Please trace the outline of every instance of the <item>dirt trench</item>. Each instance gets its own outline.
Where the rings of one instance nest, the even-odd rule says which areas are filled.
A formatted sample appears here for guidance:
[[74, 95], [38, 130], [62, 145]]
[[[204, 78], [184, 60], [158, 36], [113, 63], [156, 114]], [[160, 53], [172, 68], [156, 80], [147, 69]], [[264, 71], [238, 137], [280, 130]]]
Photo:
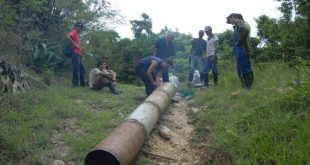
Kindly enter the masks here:
[[162, 116], [158, 124], [152, 133], [148, 138], [142, 150], [145, 156], [152, 160], [153, 163], [157, 165], [200, 165], [202, 161], [204, 153], [200, 150], [192, 145], [191, 140], [194, 129], [193, 125], [189, 124], [191, 119], [187, 116], [187, 112], [192, 110], [189, 106], [189, 100], [182, 98], [178, 96], [174, 96], [179, 102], [171, 105]]

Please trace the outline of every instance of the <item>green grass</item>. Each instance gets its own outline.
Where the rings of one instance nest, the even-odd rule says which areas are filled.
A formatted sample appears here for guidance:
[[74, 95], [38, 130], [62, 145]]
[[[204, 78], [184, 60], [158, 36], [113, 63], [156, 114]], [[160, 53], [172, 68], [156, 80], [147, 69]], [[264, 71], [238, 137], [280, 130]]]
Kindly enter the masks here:
[[[241, 89], [239, 81], [233, 67], [223, 71], [219, 78], [220, 84], [196, 93], [194, 101], [198, 105], [204, 106], [209, 105], [202, 113], [196, 116], [199, 121], [195, 123], [196, 131], [194, 138], [194, 142], [205, 148], [208, 155], [207, 162], [211, 164], [310, 164], [310, 96], [309, 75], [309, 69], [303, 72], [302, 79], [305, 83], [299, 87], [292, 85], [296, 77], [294, 70], [281, 63], [273, 63], [272, 65], [268, 64], [258, 64], [254, 66], [255, 79], [252, 89], [248, 90]], [[280, 89], [290, 89], [285, 92], [280, 92]], [[206, 131], [206, 127], [211, 128], [211, 131]]]
[[[180, 84], [179, 92], [185, 95], [193, 95], [194, 101], [194, 106], [201, 106], [205, 110], [197, 114], [188, 114], [197, 119], [195, 125], [196, 130], [193, 139], [194, 144], [201, 148], [206, 150], [206, 162], [212, 164], [310, 164], [310, 116], [310, 95], [309, 78], [310, 72], [309, 68], [303, 70], [301, 77], [303, 84], [299, 87], [293, 85], [296, 78], [296, 71], [281, 63], [254, 64], [255, 81], [251, 90], [242, 90], [233, 64], [227, 63], [220, 65], [219, 85], [207, 89], [197, 88], [188, 88], [184, 83]], [[106, 87], [103, 91], [93, 91], [86, 88], [72, 88], [57, 82], [52, 82], [53, 86], [47, 90], [41, 89], [34, 89], [24, 94], [0, 99], [0, 164], [6, 165], [27, 164], [52, 164], [54, 159], [58, 159], [68, 162], [72, 161], [83, 165], [86, 154], [124, 120], [124, 118], [141, 103], [132, 98], [138, 95], [144, 95], [144, 89], [135, 86], [120, 84], [119, 88], [124, 92], [120, 95], [111, 95]], [[151, 164], [150, 160], [139, 156], [134, 160], [135, 164]], [[70, 84], [68, 79], [57, 78], [61, 81]]]
[[134, 110], [139, 103], [132, 98], [136, 95], [144, 95], [144, 90], [135, 86], [127, 85], [120, 85], [120, 89], [124, 93], [116, 96], [109, 93], [108, 88], [101, 91], [93, 91], [87, 88], [74, 88], [62, 86], [56, 86], [52, 87], [47, 90], [33, 90], [27, 93], [16, 96], [2, 99], [0, 105], [0, 164], [7, 165], [14, 164], [52, 164], [53, 159], [59, 158], [59, 153], [55, 153], [55, 146], [52, 139], [58, 136], [57, 140], [61, 141], [68, 151], [64, 159], [65, 162], [73, 161], [81, 165], [87, 153], [116, 127], [121, 123], [128, 114]]

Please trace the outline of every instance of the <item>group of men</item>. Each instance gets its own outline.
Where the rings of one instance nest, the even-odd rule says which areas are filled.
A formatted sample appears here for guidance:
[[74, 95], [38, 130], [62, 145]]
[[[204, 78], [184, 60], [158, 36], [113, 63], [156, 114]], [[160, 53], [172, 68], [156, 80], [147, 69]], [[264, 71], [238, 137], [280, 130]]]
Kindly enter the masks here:
[[[196, 38], [192, 40], [192, 46], [191, 53], [189, 59], [190, 64], [189, 71], [188, 81], [188, 85], [192, 85], [193, 75], [195, 70], [198, 70], [200, 73], [200, 79], [204, 86], [209, 86], [209, 77], [208, 75], [211, 69], [215, 86], [217, 85], [218, 79], [217, 56], [219, 45], [219, 41], [217, 35], [213, 34], [211, 26], [206, 26], [204, 30], [200, 30], [198, 34], [200, 38]], [[227, 19], [226, 23], [233, 25], [234, 33], [233, 41], [234, 41], [233, 51], [237, 62], [237, 72], [243, 88], [249, 89], [253, 82], [254, 77], [250, 62], [249, 57], [252, 53], [252, 47], [250, 39], [250, 27], [248, 23], [243, 20], [243, 15], [236, 13], [232, 13], [225, 19]], [[208, 37], [206, 42], [203, 38], [204, 32]]]
[[[84, 76], [85, 72], [85, 69], [82, 58], [80, 40], [79, 33], [81, 33], [84, 28], [84, 27], [83, 23], [79, 22], [77, 22], [74, 27], [67, 35], [67, 37], [70, 42], [70, 48], [72, 49], [70, 57], [71, 57], [72, 69], [72, 83], [73, 87], [84, 86], [86, 85]], [[113, 94], [117, 95], [121, 93], [120, 91], [116, 89], [116, 73], [108, 68], [106, 59], [102, 58], [97, 63], [96, 67], [91, 70], [89, 74], [88, 84], [91, 89], [96, 90], [100, 90], [104, 87], [107, 86], [112, 94]]]
[[174, 36], [173, 32], [166, 35], [166, 36], [159, 39], [155, 42], [154, 51], [153, 50], [153, 55], [146, 57], [140, 60], [136, 68], [136, 71], [140, 78], [143, 82], [145, 86], [145, 90], [146, 96], [149, 96], [160, 84], [160, 74], [162, 77], [162, 82], [169, 82], [169, 75], [168, 68], [172, 66], [175, 54], [175, 48], [173, 42]]
[[[213, 79], [215, 84], [217, 84], [218, 77], [217, 62], [216, 64], [217, 56], [217, 51], [219, 47], [219, 42], [218, 37], [214, 34], [212, 32], [212, 27], [210, 26], [206, 26], [204, 30], [200, 30], [198, 34], [200, 38], [196, 38], [192, 40], [192, 44], [191, 53], [189, 56], [190, 67], [189, 68], [188, 85], [190, 86], [192, 83], [194, 71], [197, 70], [200, 72], [200, 78], [201, 82], [204, 82], [204, 85], [207, 86], [209, 85], [209, 78], [208, 74], [212, 69]], [[203, 38], [205, 32], [208, 37], [208, 38], [206, 42]]]
[[[172, 66], [175, 53], [175, 48], [173, 42], [174, 36], [172, 32], [157, 40], [155, 44], [153, 54], [140, 60], [136, 68], [136, 72], [144, 83], [146, 96], [149, 96], [160, 84], [160, 74], [162, 78], [162, 82], [169, 82], [168, 68]], [[199, 38], [192, 39], [192, 47], [189, 58], [190, 63], [188, 80], [188, 84], [192, 85], [193, 75], [195, 70], [199, 70], [200, 74], [200, 79], [204, 86], [209, 86], [209, 78], [208, 74], [212, 69], [214, 84], [217, 85], [218, 81], [217, 54], [219, 47], [219, 40], [217, 36], [213, 34], [211, 26], [206, 26], [204, 30], [200, 30], [198, 34]], [[249, 89], [253, 82], [253, 74], [249, 58], [252, 53], [252, 46], [250, 40], [250, 25], [244, 21], [241, 14], [233, 13], [227, 17], [227, 23], [233, 25], [234, 33], [233, 41], [234, 41], [233, 51], [237, 62], [237, 71], [243, 88]], [[83, 30], [84, 26], [82, 23], [78, 22], [72, 30], [68, 33], [67, 37], [70, 42], [70, 46], [73, 50], [71, 62], [72, 62], [72, 82], [73, 86], [85, 86], [86, 84], [84, 78], [85, 69], [82, 60], [79, 33]], [[100, 90], [106, 85], [114, 95], [122, 93], [116, 89], [116, 73], [108, 69], [107, 65], [105, 60], [99, 60], [97, 64], [96, 68], [92, 69], [89, 75], [89, 79], [88, 83], [91, 89]], [[207, 41], [203, 40], [204, 33], [208, 36]]]

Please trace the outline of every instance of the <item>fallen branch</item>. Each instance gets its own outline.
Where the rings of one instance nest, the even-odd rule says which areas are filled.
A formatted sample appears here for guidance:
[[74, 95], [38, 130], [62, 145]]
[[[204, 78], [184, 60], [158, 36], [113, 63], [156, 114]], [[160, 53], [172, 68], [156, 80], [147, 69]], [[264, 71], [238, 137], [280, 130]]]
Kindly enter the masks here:
[[150, 155], [156, 157], [162, 158], [174, 161], [178, 162], [177, 161], [179, 160], [176, 159], [165, 156], [164, 156], [157, 154], [153, 153], [143, 150], [141, 150], [142, 152], [148, 155]]
[[19, 92], [24, 92], [30, 89], [30, 87], [27, 81], [26, 82], [26, 78], [22, 71], [17, 69], [13, 66], [5, 61], [1, 59], [0, 60], [0, 96], [4, 95], [5, 94], [15, 94]]

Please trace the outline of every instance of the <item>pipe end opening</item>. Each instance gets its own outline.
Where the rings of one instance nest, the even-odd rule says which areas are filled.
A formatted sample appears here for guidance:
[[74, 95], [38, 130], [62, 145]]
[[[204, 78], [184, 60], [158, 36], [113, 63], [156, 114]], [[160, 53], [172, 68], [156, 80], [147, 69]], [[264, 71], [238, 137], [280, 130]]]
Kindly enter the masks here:
[[117, 165], [121, 165], [121, 164], [117, 158], [112, 154], [106, 151], [100, 150], [94, 150], [87, 154], [86, 158], [85, 159], [85, 165]]

